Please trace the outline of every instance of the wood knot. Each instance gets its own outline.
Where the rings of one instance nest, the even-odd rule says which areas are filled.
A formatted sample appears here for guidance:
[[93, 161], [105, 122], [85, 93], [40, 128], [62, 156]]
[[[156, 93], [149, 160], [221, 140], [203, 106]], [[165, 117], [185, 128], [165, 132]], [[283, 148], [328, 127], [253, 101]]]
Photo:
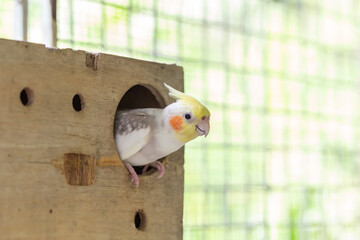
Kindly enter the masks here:
[[87, 51], [86, 56], [85, 64], [88, 68], [89, 67], [96, 71], [97, 69], [98, 58], [99, 54], [97, 53], [88, 53]]
[[71, 185], [84, 186], [88, 186], [94, 184], [95, 173], [94, 168], [95, 162], [95, 158], [88, 155], [73, 153], [68, 153], [63, 156], [64, 166], [63, 170], [66, 178], [67, 183]]

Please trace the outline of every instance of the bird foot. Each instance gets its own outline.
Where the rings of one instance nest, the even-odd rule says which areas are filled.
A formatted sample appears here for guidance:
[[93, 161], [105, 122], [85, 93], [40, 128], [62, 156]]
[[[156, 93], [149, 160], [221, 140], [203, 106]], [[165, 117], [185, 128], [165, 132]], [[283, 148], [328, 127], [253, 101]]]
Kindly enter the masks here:
[[145, 173], [147, 170], [149, 166], [155, 168], [156, 168], [159, 173], [158, 177], [157, 177], [158, 179], [162, 177], [164, 175], [165, 171], [165, 169], [163, 165], [160, 161], [157, 161], [153, 162], [149, 164], [145, 165], [145, 166], [142, 171], [142, 173]]
[[131, 176], [132, 181], [131, 179], [131, 181], [135, 183], [135, 184], [137, 188], [139, 184], [139, 180], [137, 174], [134, 169], [129, 163], [125, 162], [125, 166], [126, 166]]

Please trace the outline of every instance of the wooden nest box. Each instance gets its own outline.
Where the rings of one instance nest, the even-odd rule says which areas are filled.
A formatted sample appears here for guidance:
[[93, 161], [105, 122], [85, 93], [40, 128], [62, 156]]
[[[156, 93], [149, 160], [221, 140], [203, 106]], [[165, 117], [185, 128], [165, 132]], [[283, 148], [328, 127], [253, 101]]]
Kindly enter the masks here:
[[183, 185], [184, 176], [183, 167], [183, 153], [182, 149], [166, 157], [163, 161], [166, 171], [165, 176], [157, 180], [157, 173], [149, 172], [139, 176], [140, 184], [138, 188], [131, 182], [126, 169], [118, 157], [113, 134], [114, 117], [117, 108], [125, 109], [151, 107], [163, 107], [172, 102], [163, 83], [165, 82], [177, 89], [183, 90], [183, 72], [181, 67], [137, 60], [105, 54], [96, 54], [68, 49], [49, 49], [41, 45], [0, 39], [0, 234], [2, 239], [165, 239], [182, 239]]

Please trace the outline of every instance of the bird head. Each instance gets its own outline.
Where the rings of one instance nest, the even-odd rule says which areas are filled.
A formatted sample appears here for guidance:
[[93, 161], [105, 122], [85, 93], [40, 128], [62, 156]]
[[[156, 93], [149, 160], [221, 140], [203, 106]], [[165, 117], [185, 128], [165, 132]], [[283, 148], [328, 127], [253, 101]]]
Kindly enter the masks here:
[[209, 119], [210, 121], [210, 113], [208, 109], [198, 101], [196, 99], [177, 90], [164, 83], [165, 87], [169, 90], [169, 96], [176, 99], [176, 102], [169, 105], [164, 109], [166, 113], [166, 119], [168, 123], [171, 128], [175, 133], [175, 137], [179, 140], [184, 143], [190, 141], [199, 136], [207, 136], [209, 132], [210, 128]]

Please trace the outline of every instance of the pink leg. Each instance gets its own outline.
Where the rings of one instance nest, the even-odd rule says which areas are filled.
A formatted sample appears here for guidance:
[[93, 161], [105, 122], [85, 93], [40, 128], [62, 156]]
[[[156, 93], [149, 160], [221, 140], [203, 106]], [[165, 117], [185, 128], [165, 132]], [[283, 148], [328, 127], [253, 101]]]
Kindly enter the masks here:
[[142, 171], [142, 173], [145, 173], [149, 166], [150, 166], [157, 169], [159, 173], [158, 177], [156, 178], [160, 178], [164, 175], [165, 171], [164, 167], [161, 162], [157, 161], [153, 162], [149, 164], [145, 165], [145, 166]]
[[137, 174], [134, 169], [129, 163], [125, 162], [125, 166], [126, 166], [131, 176], [132, 180], [132, 182], [134, 182], [137, 188], [139, 184], [139, 182]]

